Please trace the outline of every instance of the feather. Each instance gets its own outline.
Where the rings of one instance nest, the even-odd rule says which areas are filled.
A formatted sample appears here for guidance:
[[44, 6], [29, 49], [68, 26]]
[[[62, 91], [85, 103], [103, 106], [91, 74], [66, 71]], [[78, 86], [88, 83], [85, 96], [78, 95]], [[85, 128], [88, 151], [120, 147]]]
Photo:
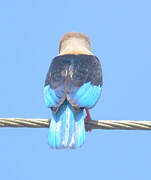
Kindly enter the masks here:
[[85, 131], [84, 120], [83, 109], [79, 109], [81, 110], [78, 112], [74, 111], [74, 110], [68, 101], [65, 101], [60, 107], [58, 111], [56, 113], [52, 112], [52, 117], [50, 127], [49, 129], [48, 142], [51, 148], [56, 149], [60, 149], [69, 148], [73, 149], [79, 147], [81, 147], [85, 140]]
[[89, 82], [81, 86], [78, 90], [74, 92], [69, 95], [71, 99], [72, 103], [78, 105], [79, 107], [83, 107], [90, 108], [94, 107], [98, 100], [101, 94], [101, 87], [99, 86], [93, 85]]
[[54, 91], [51, 87], [50, 89], [50, 85], [48, 85], [44, 87], [44, 100], [47, 107], [55, 107], [61, 104], [64, 100], [64, 96], [59, 96], [59, 93], [56, 93], [59, 91], [55, 90]]

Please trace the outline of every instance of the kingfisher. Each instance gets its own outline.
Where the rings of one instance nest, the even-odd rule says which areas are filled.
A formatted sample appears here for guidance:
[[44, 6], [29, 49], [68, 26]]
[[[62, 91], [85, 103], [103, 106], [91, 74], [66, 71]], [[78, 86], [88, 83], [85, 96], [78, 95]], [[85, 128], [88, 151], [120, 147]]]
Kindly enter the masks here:
[[102, 78], [102, 70], [101, 65], [99, 60], [96, 56], [92, 54], [91, 49], [90, 41], [88, 36], [82, 33], [76, 32], [69, 32], [64, 35], [61, 39], [59, 46], [59, 54], [52, 61], [49, 68], [46, 78], [44, 88], [44, 100], [47, 107], [51, 109], [52, 113], [51, 121], [49, 129], [48, 139], [48, 143], [52, 149], [75, 149], [82, 146], [85, 141], [85, 132], [92, 130], [85, 127], [86, 120], [91, 120], [89, 109], [93, 108], [96, 104], [100, 98], [103, 81]]

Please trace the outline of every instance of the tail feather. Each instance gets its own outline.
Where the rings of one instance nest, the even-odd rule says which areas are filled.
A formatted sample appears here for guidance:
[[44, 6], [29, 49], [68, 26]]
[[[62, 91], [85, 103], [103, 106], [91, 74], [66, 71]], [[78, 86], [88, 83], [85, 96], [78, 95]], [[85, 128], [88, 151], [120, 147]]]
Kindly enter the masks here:
[[74, 112], [75, 114], [74, 113], [75, 121], [75, 129], [76, 133], [75, 131], [76, 135], [76, 147], [79, 147], [84, 143], [85, 139], [85, 127], [84, 122], [83, 109], [81, 113], [81, 111], [79, 112]]
[[61, 106], [57, 112], [58, 113], [52, 113], [52, 117], [50, 127], [49, 129], [48, 142], [51, 147], [52, 148], [57, 149], [70, 148], [74, 148], [81, 147], [85, 140], [85, 133], [84, 116], [82, 108], [79, 112], [74, 111], [71, 105], [66, 101], [61, 105]]

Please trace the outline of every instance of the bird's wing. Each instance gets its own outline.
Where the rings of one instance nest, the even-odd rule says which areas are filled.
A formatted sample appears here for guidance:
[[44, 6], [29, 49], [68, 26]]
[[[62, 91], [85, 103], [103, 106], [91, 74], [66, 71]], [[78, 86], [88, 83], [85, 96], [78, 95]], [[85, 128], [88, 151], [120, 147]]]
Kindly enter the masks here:
[[56, 111], [58, 108], [64, 101], [66, 97], [65, 86], [66, 77], [69, 65], [69, 60], [65, 58], [62, 56], [58, 56], [53, 59], [47, 74], [45, 82], [44, 93], [44, 99], [47, 107], [50, 107], [57, 108]]
[[70, 66], [69, 71], [69, 75], [70, 79], [68, 83], [69, 85], [69, 95], [68, 97], [69, 101], [73, 106], [78, 107], [83, 107], [92, 108], [97, 102], [99, 98], [101, 93], [102, 81], [102, 73], [101, 66], [100, 62], [96, 56], [88, 55], [77, 55], [75, 58], [75, 59]]

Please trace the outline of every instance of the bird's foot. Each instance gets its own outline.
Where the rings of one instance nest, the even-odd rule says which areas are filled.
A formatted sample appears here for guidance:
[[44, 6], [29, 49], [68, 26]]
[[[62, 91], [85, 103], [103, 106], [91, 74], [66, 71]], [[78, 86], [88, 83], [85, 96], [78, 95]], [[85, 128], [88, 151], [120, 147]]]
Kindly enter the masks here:
[[[85, 117], [84, 121], [85, 125], [87, 121], [90, 120], [92, 120], [89, 110], [87, 108], [85, 109], [86, 111], [87, 116]], [[86, 128], [86, 132], [91, 132], [93, 130], [90, 128], [86, 127], [86, 125], [85, 126]]]

